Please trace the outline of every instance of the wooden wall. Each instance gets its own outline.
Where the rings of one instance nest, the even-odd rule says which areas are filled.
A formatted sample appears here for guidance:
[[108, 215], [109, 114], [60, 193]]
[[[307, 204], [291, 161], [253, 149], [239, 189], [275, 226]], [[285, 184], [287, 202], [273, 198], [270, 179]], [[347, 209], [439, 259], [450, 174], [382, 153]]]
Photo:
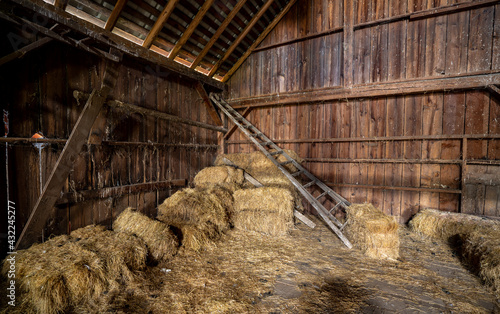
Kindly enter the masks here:
[[[213, 131], [135, 114], [129, 114], [107, 107], [99, 116], [94, 126], [94, 133], [102, 132], [103, 144], [85, 145], [75, 162], [59, 201], [57, 217], [53, 217], [44, 233], [63, 233], [93, 223], [111, 226], [112, 220], [126, 207], [131, 206], [150, 216], [156, 216], [156, 206], [183, 184], [179, 184], [177, 179], [185, 179], [189, 182], [199, 170], [213, 163], [217, 147], [217, 134]], [[72, 94], [74, 89], [89, 92], [99, 84], [103, 72], [104, 62], [88, 53], [73, 49], [58, 43], [52, 42], [22, 58], [1, 67], [0, 84], [2, 91], [2, 106], [9, 114], [10, 126], [9, 137], [29, 138], [36, 132], [42, 132], [45, 137], [52, 139], [67, 139], [84, 105], [76, 101]], [[111, 97], [129, 103], [190, 119], [213, 124], [193, 84], [171, 73], [165, 72], [158, 68], [125, 59], [119, 69], [120, 75]], [[38, 148], [33, 143], [8, 143], [9, 198], [16, 203], [18, 236], [65, 143], [61, 143], [50, 143]], [[94, 192], [90, 199], [74, 202], [75, 196], [89, 196]], [[165, 182], [173, 180], [177, 183], [171, 188], [165, 187]], [[1, 143], [3, 160], [5, 161], [5, 143]], [[129, 193], [127, 189], [116, 189], [130, 186], [135, 192]], [[186, 146], [177, 146], [172, 144], [189, 144]], [[1, 189], [4, 196], [6, 191], [5, 186]], [[160, 189], [155, 188], [156, 182], [160, 185]]]
[[[500, 101], [485, 89], [392, 96], [380, 95], [363, 99], [337, 100], [273, 106], [259, 103], [259, 96], [269, 99], [285, 94], [301, 94], [304, 99], [315, 91], [335, 91], [346, 87], [346, 63], [344, 42], [350, 39], [344, 33], [344, 4], [352, 1], [332, 0], [307, 0], [298, 2], [233, 76], [229, 82], [229, 99], [244, 107], [245, 100], [252, 101], [253, 108], [248, 118], [266, 134], [286, 148], [295, 149], [306, 161], [306, 167], [330, 184], [342, 195], [352, 202], [370, 202], [405, 222], [420, 209], [428, 207], [500, 217], [500, 139], [470, 139], [471, 135], [484, 134], [499, 135]], [[397, 1], [389, 0], [367, 1], [354, 1], [352, 60], [352, 89], [380, 82], [400, 83], [417, 79], [428, 80], [441, 77], [484, 75], [500, 72], [500, 4], [482, 0], [464, 4], [483, 4], [456, 11], [444, 11], [453, 1]], [[226, 144], [228, 153], [253, 150], [240, 133], [236, 131]], [[441, 15], [431, 15], [430, 9], [437, 9]]]

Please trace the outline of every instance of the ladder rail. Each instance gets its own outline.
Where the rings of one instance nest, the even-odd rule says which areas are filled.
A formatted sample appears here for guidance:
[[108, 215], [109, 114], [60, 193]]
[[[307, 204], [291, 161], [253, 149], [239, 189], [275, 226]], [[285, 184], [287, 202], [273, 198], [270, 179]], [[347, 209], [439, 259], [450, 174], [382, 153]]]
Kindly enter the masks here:
[[[250, 128], [257, 130], [252, 124], [216, 94], [211, 93], [210, 98], [225, 115], [250, 139], [269, 160], [271, 160], [299, 191], [314, 208], [326, 223], [343, 242], [348, 248], [352, 248], [350, 241], [344, 236], [339, 228], [343, 228], [344, 224], [339, 221], [310, 193], [306, 189], [288, 170], [275, 159], [262, 143], [266, 143], [266, 145], [277, 151], [281, 150], [286, 159], [291, 162], [297, 169], [312, 180], [312, 181], [337, 202], [337, 205], [342, 205], [345, 209], [345, 204], [349, 204], [346, 200], [332, 190], [304, 168], [279, 147], [270, 139], [266, 135], [259, 131], [259, 136], [253, 136], [249, 131]], [[259, 137], [263, 142], [258, 142], [257, 137]], [[246, 128], [240, 121], [245, 122]]]

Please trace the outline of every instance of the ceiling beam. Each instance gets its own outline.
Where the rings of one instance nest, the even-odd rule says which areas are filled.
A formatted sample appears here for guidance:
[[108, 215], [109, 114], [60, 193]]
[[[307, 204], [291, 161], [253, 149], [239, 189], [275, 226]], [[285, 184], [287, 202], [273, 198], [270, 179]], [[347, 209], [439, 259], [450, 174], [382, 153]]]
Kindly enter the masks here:
[[247, 1], [248, 0], [240, 0], [237, 4], [227, 16], [217, 30], [210, 40], [205, 46], [204, 48], [196, 58], [194, 62], [190, 65], [191, 69], [195, 69], [200, 63], [205, 56], [224, 31]]
[[105, 30], [110, 31], [114, 28], [119, 17], [126, 4], [127, 0], [118, 0], [107, 20], [106, 24], [105, 25]]
[[[224, 89], [225, 84], [169, 59], [165, 56], [145, 48], [120, 36], [82, 19], [77, 18], [67, 12], [56, 9], [53, 5], [46, 3], [42, 0], [9, 0], [1, 3], [11, 3], [46, 17], [77, 32], [93, 39], [97, 42], [106, 46], [115, 48], [130, 56], [147, 61], [157, 71], [171, 71], [191, 80], [200, 81], [205, 84], [220, 90]], [[12, 12], [15, 7], [11, 7]]]
[[242, 32], [237, 38], [231, 45], [226, 52], [222, 58], [214, 65], [210, 71], [209, 75], [210, 77], [214, 76], [216, 72], [223, 63], [232, 53], [240, 43], [243, 40], [253, 27], [267, 10], [273, 2], [275, 0], [268, 0], [261, 8], [253, 17]]
[[150, 48], [155, 39], [160, 32], [166, 22], [174, 10], [176, 5], [179, 0], [170, 0], [166, 6], [164, 8], [153, 26], [150, 31], [143, 43], [143, 47], [148, 48]]
[[204, 2], [204, 3], [190, 24], [176, 44], [172, 51], [171, 51], [169, 55], [169, 59], [173, 60], [177, 55], [186, 42], [187, 42], [196, 28], [202, 20], [206, 13], [209, 9], [214, 1], [215, 0], [209, 0]]
[[251, 46], [246, 51], [233, 66], [225, 75], [222, 81], [226, 82], [231, 76], [248, 57], [253, 51], [266, 37], [271, 31], [279, 22], [295, 3], [297, 0], [291, 0], [285, 7], [276, 17], [266, 28], [259, 36]]
[[60, 9], [65, 10], [68, 3], [68, 0], [55, 0], [54, 2], [54, 6]]

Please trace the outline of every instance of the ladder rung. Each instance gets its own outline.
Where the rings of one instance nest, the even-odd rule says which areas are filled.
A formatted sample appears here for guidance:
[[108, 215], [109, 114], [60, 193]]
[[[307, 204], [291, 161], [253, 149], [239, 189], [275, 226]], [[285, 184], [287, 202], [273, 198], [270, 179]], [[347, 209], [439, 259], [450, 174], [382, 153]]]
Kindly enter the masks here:
[[286, 165], [292, 163], [292, 162], [293, 161], [290, 160], [280, 163], [282, 165]]
[[251, 137], [255, 137], [262, 136], [262, 133], [260, 132], [254, 134], [250, 134]]
[[302, 186], [305, 188], [307, 188], [315, 184], [316, 182], [317, 181], [312, 181]]
[[291, 175], [295, 177], [296, 176], [300, 175], [303, 171], [301, 170], [298, 171], [292, 174]]
[[317, 200], [326, 195], [327, 193], [328, 195], [328, 191], [326, 191], [324, 192], [317, 197], [316, 196], [316, 200]]
[[265, 146], [267, 146], [273, 144], [273, 142], [272, 141], [269, 141], [265, 142], [261, 142], [260, 145]]
[[244, 128], [248, 129], [253, 128], [253, 125], [243, 125]]
[[271, 152], [270, 155], [272, 156], [276, 155], [281, 154], [284, 152], [280, 150], [280, 151]]
[[332, 209], [330, 209], [329, 213], [330, 213], [338, 207], [342, 202], [337, 203]]

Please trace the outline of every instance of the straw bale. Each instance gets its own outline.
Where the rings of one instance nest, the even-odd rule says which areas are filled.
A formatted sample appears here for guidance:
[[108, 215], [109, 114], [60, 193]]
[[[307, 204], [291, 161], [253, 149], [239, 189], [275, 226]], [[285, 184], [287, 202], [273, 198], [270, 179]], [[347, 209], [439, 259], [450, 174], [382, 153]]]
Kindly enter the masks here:
[[220, 187], [215, 186], [213, 187], [204, 189], [200, 188], [188, 188], [177, 192], [173, 195], [165, 200], [158, 208], [158, 219], [169, 225], [173, 226], [181, 230], [182, 234], [182, 246], [187, 248], [196, 250], [210, 241], [216, 240], [225, 232], [230, 228], [231, 219], [233, 208], [233, 199], [229, 191]]
[[201, 170], [194, 178], [194, 186], [202, 188], [208, 188], [213, 186], [218, 185], [227, 189], [232, 192], [236, 190], [240, 189], [244, 181], [243, 171], [244, 170], [229, 166], [216, 166], [214, 167], [208, 167]]
[[363, 204], [352, 204], [347, 211], [347, 224], [345, 230], [347, 235], [350, 239], [357, 246], [369, 257], [377, 259], [395, 259], [399, 258], [399, 246], [400, 244], [398, 231], [399, 226], [394, 217], [386, 215], [371, 204], [365, 203]]
[[286, 189], [274, 187], [261, 187], [259, 188], [247, 189], [235, 191], [234, 195], [235, 205], [235, 211], [234, 224], [235, 228], [260, 232], [274, 236], [279, 236], [286, 235], [293, 226], [293, 221], [294, 199], [291, 192]]
[[447, 212], [431, 209], [424, 209], [418, 213], [409, 221], [409, 225], [414, 231], [427, 236], [445, 241], [453, 240], [452, 238], [460, 234], [466, 234], [471, 233], [479, 229], [489, 228], [498, 224], [498, 222], [480, 217], [457, 213]]
[[487, 284], [493, 287], [497, 292], [497, 294], [500, 293], [500, 226], [497, 228], [488, 228], [480, 230], [478, 229], [472, 232], [460, 235], [462, 243], [461, 252], [462, 257], [466, 264]]
[[[253, 171], [258, 171], [260, 170], [277, 168], [262, 152], [258, 151], [247, 153], [221, 154], [217, 156], [214, 165], [219, 166], [225, 165], [223, 157], [227, 158], [240, 168], [244, 169], [250, 173]], [[300, 158], [297, 153], [292, 150], [283, 150], [293, 159], [300, 164], [304, 160]], [[297, 171], [296, 167], [292, 164], [284, 165], [289, 171], [293, 172]], [[282, 162], [286, 161], [286, 157], [282, 155], [278, 155], [277, 161]]]
[[177, 252], [178, 240], [174, 233], [170, 230], [169, 226], [157, 220], [150, 218], [131, 208], [127, 208], [121, 213], [113, 223], [113, 229], [118, 232], [123, 232], [132, 235], [134, 235], [143, 240], [148, 248], [150, 254], [154, 260], [159, 261], [166, 260], [170, 258]]

